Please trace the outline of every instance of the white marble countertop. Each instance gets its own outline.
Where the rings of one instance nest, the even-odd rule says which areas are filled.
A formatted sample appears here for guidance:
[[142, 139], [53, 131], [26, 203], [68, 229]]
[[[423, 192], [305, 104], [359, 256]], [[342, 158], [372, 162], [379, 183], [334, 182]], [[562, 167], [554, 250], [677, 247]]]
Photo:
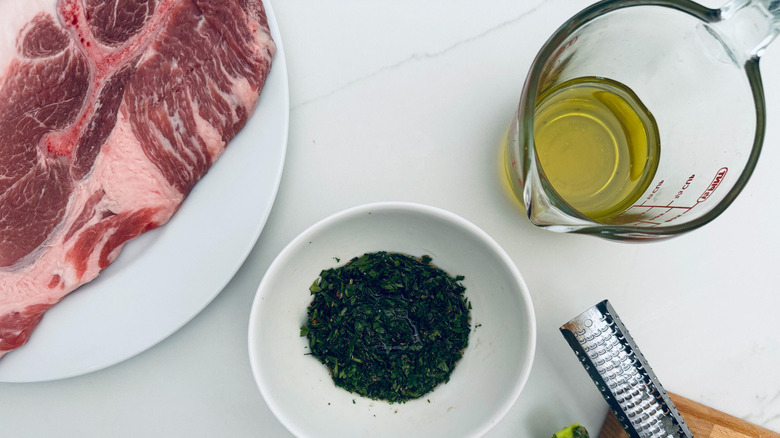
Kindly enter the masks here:
[[246, 347], [249, 308], [262, 275], [278, 252], [303, 229], [334, 212], [368, 202], [388, 200], [414, 201], [448, 209], [481, 227], [502, 245], [522, 271], [533, 298], [538, 320], [538, 350], [530, 380], [511, 412], [488, 434], [492, 437], [549, 437], [555, 429], [579, 421], [595, 432], [600, 428], [608, 408], [558, 331], [559, 325], [606, 297], [614, 305], [666, 389], [780, 433], [780, 338], [776, 329], [780, 304], [780, 238], [777, 172], [780, 163], [780, 83], [780, 51], [771, 46], [761, 61], [768, 111], [766, 146], [750, 183], [731, 207], [711, 224], [679, 238], [651, 244], [621, 244], [586, 236], [557, 234], [534, 227], [502, 189], [498, 144], [513, 114], [528, 67], [542, 42], [568, 17], [592, 2], [585, 0], [472, 1], [452, 0], [343, 0], [336, 2], [272, 1], [282, 35], [289, 71], [291, 109], [288, 153], [277, 200], [258, 243], [234, 279], [201, 314], [163, 342], [124, 363], [83, 376], [44, 383], [0, 384], [0, 437], [119, 437], [164, 436], [210, 437], [291, 436], [267, 408], [251, 376]]

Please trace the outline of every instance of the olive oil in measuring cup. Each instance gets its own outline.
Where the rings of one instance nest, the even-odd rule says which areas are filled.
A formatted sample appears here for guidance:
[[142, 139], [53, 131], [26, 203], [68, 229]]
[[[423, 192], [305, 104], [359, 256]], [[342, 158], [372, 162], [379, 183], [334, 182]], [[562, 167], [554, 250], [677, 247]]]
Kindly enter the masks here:
[[561, 198], [581, 213], [595, 220], [604, 221], [626, 209], [638, 199], [650, 184], [658, 165], [660, 151], [658, 130], [653, 116], [630, 89], [617, 81], [599, 77], [579, 77], [553, 87], [539, 97], [534, 119], [534, 145], [544, 175]]

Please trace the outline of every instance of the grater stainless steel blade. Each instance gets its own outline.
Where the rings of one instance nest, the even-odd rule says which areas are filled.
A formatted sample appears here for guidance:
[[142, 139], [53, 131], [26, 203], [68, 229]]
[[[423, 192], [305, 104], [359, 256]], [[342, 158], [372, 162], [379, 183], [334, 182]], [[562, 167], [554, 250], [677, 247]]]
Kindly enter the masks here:
[[604, 300], [562, 326], [560, 330], [624, 428], [631, 438], [689, 438], [693, 437], [683, 419], [608, 300]]

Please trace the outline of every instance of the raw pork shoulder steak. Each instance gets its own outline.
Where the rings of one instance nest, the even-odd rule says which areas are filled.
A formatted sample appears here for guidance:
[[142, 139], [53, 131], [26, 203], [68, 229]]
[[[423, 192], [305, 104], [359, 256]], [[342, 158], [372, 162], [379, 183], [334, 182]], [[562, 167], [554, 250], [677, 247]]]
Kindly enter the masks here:
[[45, 311], [73, 290], [93, 279], [115, 259], [125, 242], [168, 221], [195, 183], [201, 178], [252, 114], [275, 53], [261, 0], [83, 0], [0, 0], [0, 163], [0, 357], [25, 343]]

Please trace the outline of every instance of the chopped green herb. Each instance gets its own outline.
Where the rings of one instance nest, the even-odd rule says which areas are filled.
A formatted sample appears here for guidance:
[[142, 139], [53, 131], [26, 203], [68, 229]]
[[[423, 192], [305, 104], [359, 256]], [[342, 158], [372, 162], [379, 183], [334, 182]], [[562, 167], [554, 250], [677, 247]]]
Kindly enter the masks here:
[[448, 381], [456, 363], [461, 358], [470, 333], [470, 304], [464, 295], [463, 276], [452, 277], [432, 264], [429, 255], [418, 259], [399, 253], [376, 252], [356, 257], [341, 267], [324, 270], [310, 288], [313, 299], [308, 309], [307, 324], [301, 328], [301, 336], [308, 336], [311, 354], [327, 366], [336, 385], [363, 396], [400, 403], [423, 396], [440, 384]]

